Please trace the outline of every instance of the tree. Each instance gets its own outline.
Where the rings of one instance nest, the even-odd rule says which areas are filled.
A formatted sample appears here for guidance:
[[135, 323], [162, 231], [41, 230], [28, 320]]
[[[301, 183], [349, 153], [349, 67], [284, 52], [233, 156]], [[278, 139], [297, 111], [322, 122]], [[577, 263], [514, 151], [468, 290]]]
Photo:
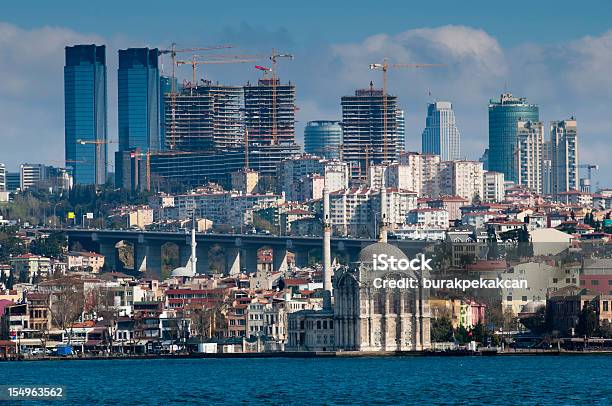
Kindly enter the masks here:
[[437, 319], [433, 319], [431, 325], [431, 340], [434, 342], [448, 342], [453, 341], [453, 329], [452, 324], [449, 318], [445, 317], [442, 317]]
[[591, 305], [587, 303], [584, 306], [580, 314], [577, 327], [577, 331], [578, 335], [585, 337], [591, 337], [598, 328], [598, 318], [596, 313], [593, 309]]
[[[53, 323], [68, 335], [68, 343], [71, 344], [72, 326], [80, 317], [84, 308], [84, 295], [82, 286], [71, 283], [60, 286], [60, 290], [52, 294], [50, 310]], [[70, 327], [70, 334], [68, 331]]]

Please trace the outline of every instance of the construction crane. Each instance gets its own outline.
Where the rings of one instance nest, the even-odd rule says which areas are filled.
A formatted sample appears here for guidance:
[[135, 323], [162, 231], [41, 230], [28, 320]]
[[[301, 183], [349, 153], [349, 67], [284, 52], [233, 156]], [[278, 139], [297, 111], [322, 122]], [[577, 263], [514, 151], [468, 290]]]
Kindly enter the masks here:
[[247, 59], [247, 57], [233, 56], [229, 56], [225, 57], [227, 59], [222, 59], [223, 57], [216, 57], [220, 59], [214, 59], [198, 60], [197, 55], [193, 55], [191, 60], [177, 60], [176, 63], [177, 66], [184, 65], [192, 65], [192, 86], [196, 86], [197, 82], [197, 66], [207, 64], [222, 64], [241, 63], [245, 63], [252, 62], [256, 61], [256, 56], [251, 56], [251, 59]]
[[383, 101], [383, 161], [386, 162], [388, 157], [387, 136], [388, 138], [387, 129], [387, 73], [390, 68], [410, 68], [417, 69], [422, 68], [441, 67], [446, 65], [440, 64], [423, 64], [393, 63], [389, 63], [389, 58], [385, 57], [381, 63], [373, 63], [368, 66], [372, 70], [382, 70], [383, 80], [383, 87], [382, 91]]
[[201, 47], [178, 49], [176, 47], [176, 43], [172, 43], [170, 49], [166, 49], [158, 50], [158, 55], [170, 54], [172, 61], [172, 93], [175, 93], [176, 89], [175, 88], [176, 74], [175, 67], [177, 66], [176, 59], [177, 53], [192, 52], [205, 51], [221, 49], [228, 49], [234, 47], [231, 45], [218, 45], [206, 47]]
[[274, 146], [277, 142], [277, 127], [276, 116], [277, 94], [276, 90], [277, 84], [277, 64], [279, 58], [287, 58], [293, 61], [294, 55], [286, 53], [282, 54], [277, 53], [275, 49], [272, 49], [272, 53], [270, 56], [270, 60], [272, 63], [271, 71], [272, 89], [272, 143]]

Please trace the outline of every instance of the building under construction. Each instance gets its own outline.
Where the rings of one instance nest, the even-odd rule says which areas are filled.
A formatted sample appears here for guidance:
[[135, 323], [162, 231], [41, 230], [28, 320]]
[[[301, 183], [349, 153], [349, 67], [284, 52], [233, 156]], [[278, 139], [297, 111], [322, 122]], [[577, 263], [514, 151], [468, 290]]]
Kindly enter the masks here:
[[[166, 151], [143, 154], [134, 151], [124, 154], [124, 187], [133, 190], [175, 191], [206, 184], [208, 182], [215, 182], [229, 188], [231, 184], [231, 173], [247, 167], [245, 148], [239, 147], [225, 150], [193, 151]], [[277, 145], [260, 147], [248, 150], [248, 167], [263, 176], [271, 179], [275, 177], [278, 163], [288, 157], [299, 153], [299, 145]]]
[[278, 78], [264, 78], [259, 80], [257, 85], [252, 85], [248, 82], [244, 87], [244, 101], [245, 105], [244, 112], [245, 125], [248, 131], [249, 146], [282, 145], [290, 145], [295, 144], [295, 86], [289, 82], [288, 84], [282, 84]]
[[354, 96], [345, 96], [341, 98], [343, 130], [343, 139], [342, 154], [343, 160], [351, 164], [351, 177], [353, 182], [366, 182], [369, 165], [395, 161], [399, 155], [398, 116], [397, 97], [389, 95], [383, 96], [382, 89], [374, 89], [371, 83], [370, 88], [356, 90]]
[[185, 87], [179, 92], [170, 95], [170, 100], [166, 103], [165, 118], [165, 143], [167, 149], [175, 151], [199, 151], [217, 149], [234, 148], [240, 146], [243, 142], [243, 127], [241, 117], [242, 95], [242, 86], [226, 86], [212, 83], [208, 81], [201, 81], [198, 85]]

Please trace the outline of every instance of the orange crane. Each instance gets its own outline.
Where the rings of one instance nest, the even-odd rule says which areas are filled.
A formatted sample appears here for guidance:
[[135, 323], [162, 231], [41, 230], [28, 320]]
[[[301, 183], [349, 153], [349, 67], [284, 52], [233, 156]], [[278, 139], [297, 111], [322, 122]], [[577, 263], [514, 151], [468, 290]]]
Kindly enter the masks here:
[[[272, 49], [272, 53], [269, 57], [272, 63], [271, 71], [272, 89], [272, 143], [274, 146], [277, 142], [277, 125], [276, 114], [277, 96], [276, 92], [277, 82], [277, 63], [279, 58], [287, 58], [293, 61], [294, 56], [288, 53], [282, 54], [277, 53], [275, 49]], [[264, 71], [265, 76], [266, 69], [259, 69]]]
[[[214, 59], [198, 60], [197, 55], [193, 55], [191, 60], [177, 60], [176, 63], [177, 66], [184, 65], [192, 65], [192, 86], [197, 86], [197, 65], [212, 64], [219, 64], [242, 63], [252, 62], [256, 61], [256, 56], [237, 56], [215, 57], [220, 59]], [[252, 59], [246, 59], [250, 57]]]
[[387, 137], [388, 137], [387, 130], [387, 73], [390, 68], [426, 68], [447, 66], [442, 64], [420, 64], [410, 63], [412, 64], [404, 63], [389, 63], [389, 58], [385, 57], [381, 63], [373, 63], [369, 65], [370, 70], [375, 70], [379, 69], [382, 70], [383, 78], [383, 87], [382, 91], [383, 95], [383, 161], [387, 161], [388, 156]]

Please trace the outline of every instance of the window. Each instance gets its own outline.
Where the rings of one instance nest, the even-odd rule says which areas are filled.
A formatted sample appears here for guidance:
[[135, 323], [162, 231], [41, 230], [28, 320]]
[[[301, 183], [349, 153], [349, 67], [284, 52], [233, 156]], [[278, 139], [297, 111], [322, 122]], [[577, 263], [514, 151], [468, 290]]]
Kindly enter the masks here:
[[591, 283], [594, 287], [595, 286], [599, 285], [599, 281], [597, 280], [592, 280]]
[[608, 301], [604, 301], [602, 302], [603, 306], [603, 311], [607, 312], [609, 309], [609, 303]]
[[553, 283], [556, 283], [554, 284], [558, 283], [558, 278], [553, 278]]
[[525, 302], [527, 301], [527, 296], [522, 296], [522, 301]]

